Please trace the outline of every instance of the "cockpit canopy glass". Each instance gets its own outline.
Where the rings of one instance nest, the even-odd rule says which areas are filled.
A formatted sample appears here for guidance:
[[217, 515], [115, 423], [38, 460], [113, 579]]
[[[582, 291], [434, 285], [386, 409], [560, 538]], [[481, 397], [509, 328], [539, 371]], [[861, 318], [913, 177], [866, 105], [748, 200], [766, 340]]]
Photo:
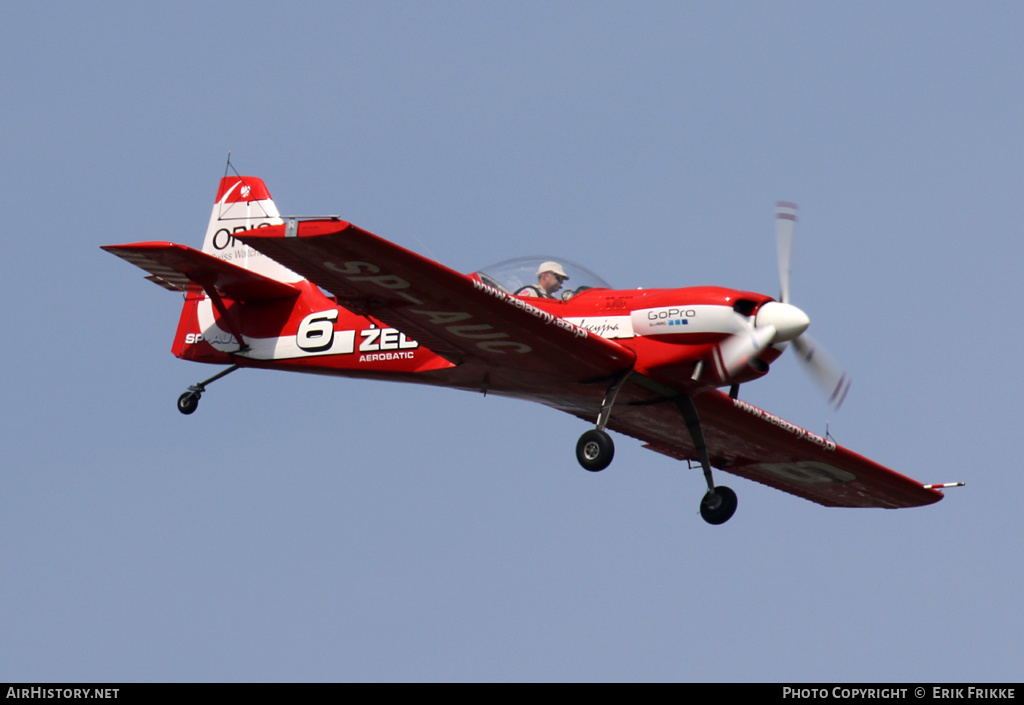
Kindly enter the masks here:
[[590, 270], [570, 260], [555, 256], [536, 255], [507, 260], [481, 269], [476, 273], [483, 282], [513, 295], [524, 287], [537, 285], [540, 265], [546, 262], [554, 262], [560, 265], [569, 278], [563, 282], [562, 289], [554, 296], [566, 299], [584, 290], [591, 288], [611, 288], [607, 282]]

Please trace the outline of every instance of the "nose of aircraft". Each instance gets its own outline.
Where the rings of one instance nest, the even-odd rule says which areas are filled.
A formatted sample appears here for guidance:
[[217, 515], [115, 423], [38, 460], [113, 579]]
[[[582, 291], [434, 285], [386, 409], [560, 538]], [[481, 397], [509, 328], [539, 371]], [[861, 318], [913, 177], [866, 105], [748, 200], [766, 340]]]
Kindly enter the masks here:
[[768, 302], [761, 306], [756, 316], [755, 323], [756, 327], [773, 326], [777, 332], [773, 342], [779, 342], [791, 340], [802, 334], [807, 328], [810, 322], [808, 316], [801, 310], [793, 305], [779, 302]]

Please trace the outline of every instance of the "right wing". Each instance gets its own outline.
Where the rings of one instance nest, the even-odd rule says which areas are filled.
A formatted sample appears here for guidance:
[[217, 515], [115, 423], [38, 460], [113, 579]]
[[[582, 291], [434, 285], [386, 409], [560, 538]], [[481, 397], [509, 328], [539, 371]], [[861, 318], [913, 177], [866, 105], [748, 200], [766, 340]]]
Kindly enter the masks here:
[[[712, 466], [826, 506], [895, 508], [927, 505], [942, 500], [943, 493], [898, 473], [833, 442], [743, 401], [731, 398], [720, 390], [709, 390], [693, 396]], [[646, 447], [673, 458], [698, 464], [699, 457], [676, 401], [683, 395], [643, 375], [634, 375], [618, 396], [608, 427], [643, 441]]]

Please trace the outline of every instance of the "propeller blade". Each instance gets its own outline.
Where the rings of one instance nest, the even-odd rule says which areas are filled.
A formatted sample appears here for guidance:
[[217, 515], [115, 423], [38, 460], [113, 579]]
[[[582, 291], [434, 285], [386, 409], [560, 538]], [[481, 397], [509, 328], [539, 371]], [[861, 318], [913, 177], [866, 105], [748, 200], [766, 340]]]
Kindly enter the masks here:
[[770, 325], [756, 327], [748, 325], [747, 330], [731, 336], [719, 346], [719, 355], [716, 359], [719, 368], [718, 372], [721, 379], [728, 379], [749, 364], [750, 360], [771, 344], [776, 334], [776, 328]]
[[776, 204], [776, 228], [777, 254], [781, 292], [780, 301], [787, 304], [790, 300], [789, 279], [795, 226], [798, 208], [796, 204], [779, 200]]
[[827, 353], [822, 347], [805, 333], [792, 341], [799, 354], [799, 358], [814, 381], [834, 408], [838, 409], [842, 404], [849, 390], [851, 379], [847, 374]]

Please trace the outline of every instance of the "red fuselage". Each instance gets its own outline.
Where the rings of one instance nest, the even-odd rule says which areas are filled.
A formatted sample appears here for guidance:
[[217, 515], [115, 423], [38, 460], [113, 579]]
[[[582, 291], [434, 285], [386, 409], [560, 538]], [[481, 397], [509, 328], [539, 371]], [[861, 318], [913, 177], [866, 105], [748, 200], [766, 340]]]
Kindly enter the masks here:
[[[229, 324], [201, 291], [192, 292], [181, 317], [173, 347], [174, 355], [192, 361], [409, 382], [479, 390], [479, 380], [402, 332], [379, 321], [351, 312], [310, 282], [300, 282], [300, 295], [268, 302], [242, 304], [225, 300]], [[713, 364], [716, 347], [735, 331], [728, 329], [737, 312], [751, 318], [771, 296], [720, 287], [691, 287], [674, 289], [587, 289], [566, 300], [529, 297], [515, 297], [528, 305], [576, 325], [590, 334], [612, 339], [635, 353], [634, 370], [665, 383], [694, 391], [749, 381], [764, 375], [768, 365], [782, 353], [778, 347], [767, 347], [753, 364], [729, 376]], [[490, 386], [487, 391], [519, 397], [519, 389]], [[250, 349], [239, 351], [230, 330], [238, 330]], [[292, 347], [296, 357], [281, 357], [281, 347]], [[476, 275], [469, 275], [479, 288], [489, 287]]]

